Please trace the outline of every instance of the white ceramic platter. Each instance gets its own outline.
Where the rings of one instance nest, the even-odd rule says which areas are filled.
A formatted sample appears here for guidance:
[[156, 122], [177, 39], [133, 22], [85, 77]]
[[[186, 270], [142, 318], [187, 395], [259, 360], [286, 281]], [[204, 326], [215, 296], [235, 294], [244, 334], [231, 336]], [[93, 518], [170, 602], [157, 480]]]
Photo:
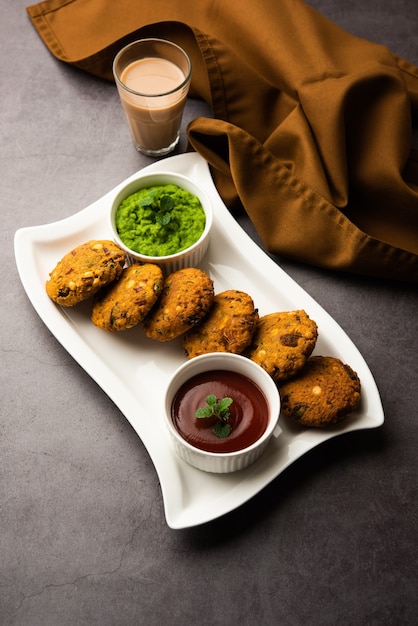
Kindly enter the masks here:
[[249, 500], [303, 454], [328, 439], [347, 432], [381, 426], [384, 419], [379, 393], [369, 368], [356, 347], [337, 323], [292, 279], [252, 241], [227, 210], [215, 188], [206, 161], [193, 152], [159, 161], [147, 167], [147, 171], [171, 170], [190, 177], [205, 188], [214, 205], [214, 225], [209, 250], [201, 266], [213, 279], [216, 293], [231, 288], [245, 291], [251, 295], [261, 315], [275, 311], [303, 309], [318, 323], [319, 335], [314, 354], [336, 356], [356, 370], [362, 382], [362, 400], [360, 410], [341, 424], [329, 430], [303, 429], [281, 417], [281, 431], [272, 441], [261, 459], [247, 469], [228, 475], [209, 474], [193, 468], [178, 458], [172, 450], [163, 423], [163, 393], [175, 368], [185, 360], [180, 341], [160, 344], [145, 337], [141, 329], [136, 328], [120, 333], [106, 333], [91, 324], [89, 302], [66, 310], [54, 304], [45, 293], [45, 281], [59, 259], [72, 248], [90, 239], [111, 238], [107, 217], [112, 199], [118, 187], [82, 211], [64, 220], [50, 224], [20, 229], [15, 234], [15, 255], [20, 278], [29, 298], [40, 317], [61, 344], [111, 398], [127, 418], [149, 452], [158, 474], [162, 490], [167, 523], [172, 528], [178, 529], [202, 524], [225, 514]]

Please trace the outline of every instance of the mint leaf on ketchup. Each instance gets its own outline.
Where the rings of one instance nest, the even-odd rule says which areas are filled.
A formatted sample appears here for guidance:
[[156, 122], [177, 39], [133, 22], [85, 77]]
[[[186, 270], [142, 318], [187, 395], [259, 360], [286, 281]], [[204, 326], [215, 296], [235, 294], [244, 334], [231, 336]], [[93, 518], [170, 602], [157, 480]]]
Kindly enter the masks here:
[[213, 428], [213, 431], [217, 437], [224, 438], [228, 436], [232, 430], [231, 425], [227, 421], [230, 415], [229, 408], [233, 401], [229, 396], [218, 400], [215, 395], [211, 394], [205, 398], [206, 402], [206, 406], [200, 407], [195, 411], [195, 417], [201, 419], [216, 417], [217, 421]]

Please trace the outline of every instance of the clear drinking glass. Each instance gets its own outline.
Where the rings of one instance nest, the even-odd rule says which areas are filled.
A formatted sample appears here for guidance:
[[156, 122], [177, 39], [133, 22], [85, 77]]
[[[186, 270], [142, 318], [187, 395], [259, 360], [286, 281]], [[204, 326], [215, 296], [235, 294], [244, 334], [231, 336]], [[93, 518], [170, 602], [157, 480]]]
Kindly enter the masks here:
[[191, 80], [191, 61], [186, 52], [176, 44], [162, 39], [151, 38], [136, 41], [127, 45], [116, 55], [113, 65], [113, 71], [121, 102], [124, 109], [136, 149], [149, 156], [162, 156], [172, 151], [179, 141], [181, 120]]

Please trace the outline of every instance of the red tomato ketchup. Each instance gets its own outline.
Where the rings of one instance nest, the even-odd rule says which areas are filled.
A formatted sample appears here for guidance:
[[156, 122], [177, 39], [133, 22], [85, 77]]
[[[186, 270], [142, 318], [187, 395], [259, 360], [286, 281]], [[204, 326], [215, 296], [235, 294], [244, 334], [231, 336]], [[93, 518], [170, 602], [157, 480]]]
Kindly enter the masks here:
[[[182, 437], [193, 446], [209, 452], [226, 453], [241, 450], [248, 447], [260, 438], [268, 426], [268, 405], [264, 394], [258, 386], [246, 376], [232, 371], [222, 370], [214, 370], [194, 376], [181, 386], [174, 397], [171, 408], [171, 417], [176, 428]], [[219, 438], [213, 431], [213, 427], [216, 422], [216, 418], [195, 418], [195, 411], [199, 408], [206, 405], [206, 397], [212, 394], [219, 400], [229, 396], [233, 401], [229, 409], [230, 414], [227, 421], [233, 427], [231, 432], [226, 438]]]

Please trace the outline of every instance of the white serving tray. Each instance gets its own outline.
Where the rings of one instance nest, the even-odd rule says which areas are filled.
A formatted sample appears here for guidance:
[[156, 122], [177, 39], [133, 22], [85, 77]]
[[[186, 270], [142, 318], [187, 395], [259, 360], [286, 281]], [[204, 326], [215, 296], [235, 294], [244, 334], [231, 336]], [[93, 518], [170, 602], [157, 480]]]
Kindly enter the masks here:
[[167, 523], [171, 528], [178, 529], [202, 524], [223, 515], [244, 503], [261, 490], [294, 461], [322, 442], [343, 433], [380, 426], [385, 420], [378, 390], [367, 364], [351, 340], [331, 316], [252, 241], [227, 210], [215, 188], [206, 161], [194, 152], [163, 159], [145, 168], [147, 172], [171, 170], [188, 176], [204, 187], [214, 205], [214, 224], [208, 253], [200, 266], [213, 278], [216, 293], [229, 288], [243, 290], [251, 295], [261, 315], [276, 311], [303, 309], [318, 323], [319, 335], [314, 354], [335, 356], [347, 363], [358, 373], [362, 384], [362, 400], [360, 410], [332, 429], [305, 429], [290, 423], [285, 416], [280, 419], [281, 432], [272, 441], [260, 460], [245, 470], [229, 475], [219, 475], [202, 472], [186, 464], [172, 450], [163, 422], [163, 392], [173, 371], [185, 360], [180, 341], [160, 344], [147, 338], [139, 327], [119, 333], [107, 333], [95, 327], [90, 320], [90, 302], [71, 308], [60, 308], [49, 299], [45, 290], [45, 281], [59, 259], [72, 248], [90, 239], [111, 238], [107, 217], [113, 196], [125, 182], [85, 209], [66, 219], [50, 224], [19, 229], [15, 236], [15, 256], [20, 278], [29, 298], [40, 317], [61, 344], [112, 399], [129, 421], [149, 452], [158, 474], [162, 490]]

